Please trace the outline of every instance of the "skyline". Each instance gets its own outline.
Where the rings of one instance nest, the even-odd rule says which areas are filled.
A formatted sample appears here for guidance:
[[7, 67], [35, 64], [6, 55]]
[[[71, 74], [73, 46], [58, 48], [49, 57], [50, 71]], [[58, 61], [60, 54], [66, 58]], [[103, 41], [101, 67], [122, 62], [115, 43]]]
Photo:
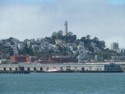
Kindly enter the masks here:
[[79, 38], [83, 36], [90, 35], [92, 38], [96, 36], [97, 37], [101, 40], [103, 40], [106, 42], [106, 46], [110, 48], [112, 42], [118, 42], [120, 47], [121, 48], [125, 48], [125, 44], [123, 44], [125, 39], [124, 37], [125, 33], [125, 25], [124, 27], [125, 21], [125, 10], [124, 12], [125, 6], [125, 0], [1, 0], [0, 3], [0, 31], [1, 35], [0, 39], [6, 38], [13, 37], [17, 38], [21, 40], [28, 38], [28, 39], [35, 38], [35, 39], [40, 37], [51, 36], [52, 33], [60, 30], [64, 30], [64, 21], [66, 20], [68, 21], [68, 25], [69, 31], [70, 31], [77, 35], [78, 37]]

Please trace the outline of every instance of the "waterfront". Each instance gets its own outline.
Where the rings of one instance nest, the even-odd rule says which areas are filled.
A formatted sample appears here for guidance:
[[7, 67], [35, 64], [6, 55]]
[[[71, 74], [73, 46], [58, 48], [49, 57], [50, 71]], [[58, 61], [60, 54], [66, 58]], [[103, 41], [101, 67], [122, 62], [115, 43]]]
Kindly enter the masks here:
[[60, 72], [71, 72], [69, 71], [76, 72], [124, 72], [125, 70], [125, 62], [116, 62], [112, 63], [108, 62], [102, 62], [98, 63], [61, 63], [45, 64], [23, 64], [25, 63], [17, 64], [0, 64], [0, 73], [13, 72], [25, 72], [23, 71], [28, 72], [53, 72], [51, 71]]
[[125, 83], [124, 85], [125, 79], [125, 73], [33, 73], [29, 74], [0, 74], [0, 94], [125, 94], [125, 89], [124, 91]]

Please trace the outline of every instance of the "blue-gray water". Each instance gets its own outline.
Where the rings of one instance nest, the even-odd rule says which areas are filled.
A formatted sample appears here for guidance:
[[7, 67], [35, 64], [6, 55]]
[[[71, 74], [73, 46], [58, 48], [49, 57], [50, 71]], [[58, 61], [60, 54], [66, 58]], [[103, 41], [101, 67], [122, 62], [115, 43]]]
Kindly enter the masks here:
[[0, 74], [0, 94], [125, 94], [125, 73], [32, 73], [30, 74]]

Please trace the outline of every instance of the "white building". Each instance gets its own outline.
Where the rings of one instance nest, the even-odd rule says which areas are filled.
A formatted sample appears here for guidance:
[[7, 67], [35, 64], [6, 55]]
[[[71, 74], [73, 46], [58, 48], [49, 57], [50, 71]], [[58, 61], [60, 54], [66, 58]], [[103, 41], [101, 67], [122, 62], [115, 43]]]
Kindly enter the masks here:
[[19, 43], [18, 43], [17, 47], [18, 45], [18, 49], [23, 49], [25, 46], [25, 44], [21, 42]]

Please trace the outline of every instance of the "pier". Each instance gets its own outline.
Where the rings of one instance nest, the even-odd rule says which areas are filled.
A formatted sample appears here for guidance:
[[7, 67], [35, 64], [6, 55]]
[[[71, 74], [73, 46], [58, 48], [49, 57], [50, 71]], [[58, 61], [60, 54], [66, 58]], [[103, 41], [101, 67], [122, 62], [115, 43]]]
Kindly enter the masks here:
[[93, 72], [97, 73], [98, 71], [98, 73], [107, 72], [123, 72], [125, 68], [124, 69], [125, 65], [125, 64], [105, 63], [62, 63], [58, 64], [60, 63], [56, 64], [58, 63], [52, 64], [28, 64], [21, 63], [17, 64], [0, 64], [0, 73], [25, 73], [36, 72], [41, 73], [46, 72], [50, 73], [49, 72], [74, 72], [89, 73], [95, 73]]

